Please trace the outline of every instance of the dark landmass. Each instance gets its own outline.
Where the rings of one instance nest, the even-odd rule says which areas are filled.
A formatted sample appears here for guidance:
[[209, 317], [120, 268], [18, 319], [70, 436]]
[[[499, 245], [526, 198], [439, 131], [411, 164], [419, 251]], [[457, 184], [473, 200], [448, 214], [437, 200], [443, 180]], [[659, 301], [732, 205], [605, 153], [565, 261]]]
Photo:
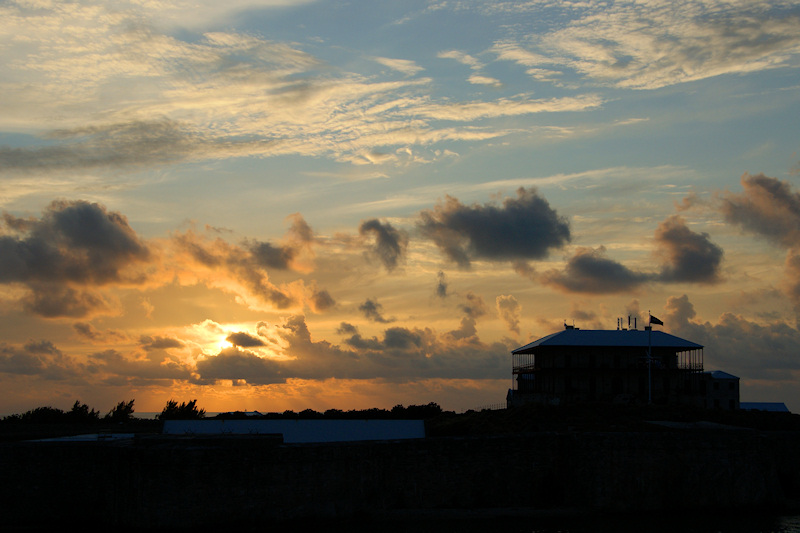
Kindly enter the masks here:
[[[323, 412], [313, 410], [274, 412], [255, 415], [243, 412], [222, 413], [208, 419], [424, 419], [428, 437], [508, 435], [535, 432], [649, 432], [679, 429], [700, 429], [718, 425], [734, 428], [768, 431], [800, 431], [800, 415], [783, 412], [713, 410], [684, 406], [586, 404], [563, 406], [547, 406], [531, 405], [513, 409], [470, 411], [463, 413], [442, 410], [435, 402], [422, 405], [396, 406], [390, 410], [377, 408], [345, 411], [333, 409]], [[71, 419], [67, 416], [54, 416], [48, 419], [33, 417], [25, 420], [20, 414], [0, 419], [0, 442], [52, 438], [94, 433], [159, 434], [164, 420], [138, 418], [131, 416], [121, 421], [99, 418], [93, 420]], [[659, 425], [652, 422], [672, 422], [672, 425]]]
[[[303, 523], [327, 526], [424, 519], [428, 523], [456, 517], [475, 523], [500, 517], [529, 516], [580, 516], [594, 513], [721, 514], [762, 511], [800, 513], [800, 416], [788, 413], [720, 411], [661, 406], [535, 406], [506, 410], [454, 413], [429, 405], [390, 410], [370, 410], [372, 417], [425, 418], [427, 438], [396, 441], [285, 445], [279, 440], [254, 436], [171, 437], [160, 435], [162, 421], [130, 418], [120, 422], [35, 422], [12, 417], [0, 421], [0, 468], [5, 482], [0, 486], [0, 525], [16, 528], [85, 525], [135, 530], [230, 527], [249, 529]], [[35, 442], [31, 439], [102, 432], [136, 434], [132, 440], [88, 442]], [[350, 418], [359, 413], [335, 411], [268, 413], [264, 417], [299, 418]], [[243, 412], [224, 417], [249, 417]]]

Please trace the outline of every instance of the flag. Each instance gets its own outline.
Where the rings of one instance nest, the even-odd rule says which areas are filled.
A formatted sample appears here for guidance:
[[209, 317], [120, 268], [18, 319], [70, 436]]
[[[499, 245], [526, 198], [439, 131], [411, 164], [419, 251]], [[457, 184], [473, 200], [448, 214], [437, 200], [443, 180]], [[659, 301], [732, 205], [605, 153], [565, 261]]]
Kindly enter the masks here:
[[659, 325], [663, 325], [663, 321], [651, 315], [650, 314], [649, 320], [651, 325], [655, 324]]

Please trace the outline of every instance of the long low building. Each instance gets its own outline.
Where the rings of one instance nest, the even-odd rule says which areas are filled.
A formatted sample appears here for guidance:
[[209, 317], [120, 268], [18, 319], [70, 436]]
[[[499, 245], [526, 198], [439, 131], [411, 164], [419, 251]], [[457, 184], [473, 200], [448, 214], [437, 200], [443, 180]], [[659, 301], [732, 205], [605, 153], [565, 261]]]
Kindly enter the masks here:
[[423, 420], [392, 420], [370, 419], [353, 420], [277, 419], [240, 420], [210, 419], [208, 420], [166, 420], [161, 434], [187, 436], [233, 435], [281, 435], [284, 443], [315, 443], [390, 440], [425, 438], [425, 426]]

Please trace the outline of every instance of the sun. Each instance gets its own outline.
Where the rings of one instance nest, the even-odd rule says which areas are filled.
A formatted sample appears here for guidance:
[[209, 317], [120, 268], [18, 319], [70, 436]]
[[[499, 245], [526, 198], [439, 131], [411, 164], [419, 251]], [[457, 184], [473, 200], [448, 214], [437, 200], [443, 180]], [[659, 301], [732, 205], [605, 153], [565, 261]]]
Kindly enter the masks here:
[[233, 344], [227, 340], [223, 339], [218, 342], [218, 351], [221, 352], [226, 349], [233, 347]]

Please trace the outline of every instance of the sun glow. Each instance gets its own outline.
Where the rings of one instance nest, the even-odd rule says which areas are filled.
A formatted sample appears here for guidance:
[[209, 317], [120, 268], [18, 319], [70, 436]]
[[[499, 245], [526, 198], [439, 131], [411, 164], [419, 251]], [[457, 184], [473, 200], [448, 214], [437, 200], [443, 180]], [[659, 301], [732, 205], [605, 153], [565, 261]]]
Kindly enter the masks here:
[[227, 340], [223, 338], [217, 344], [218, 353], [219, 352], [221, 352], [226, 349], [233, 347], [233, 344]]

